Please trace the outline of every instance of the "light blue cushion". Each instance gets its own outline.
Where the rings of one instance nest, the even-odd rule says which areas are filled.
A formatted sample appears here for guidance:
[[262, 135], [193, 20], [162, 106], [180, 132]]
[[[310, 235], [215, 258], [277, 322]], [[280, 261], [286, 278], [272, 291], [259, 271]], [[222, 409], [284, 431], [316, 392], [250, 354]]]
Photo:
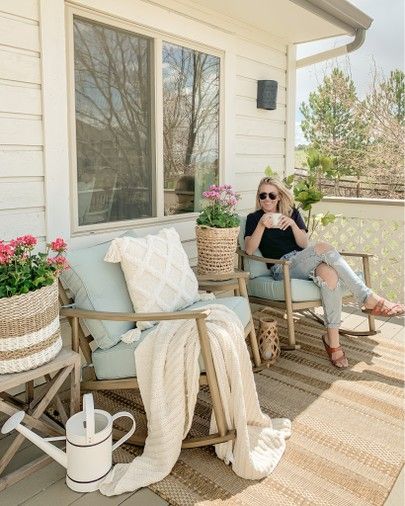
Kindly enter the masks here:
[[[141, 337], [138, 341], [128, 344], [121, 341], [113, 347], [106, 349], [97, 348], [92, 355], [94, 368], [98, 379], [114, 379], [132, 377], [136, 376], [136, 372], [134, 356], [134, 351], [152, 329], [152, 328], [142, 332]], [[186, 310], [192, 310], [206, 306], [207, 304], [214, 303], [222, 304], [235, 312], [241, 320], [244, 327], [248, 324], [251, 316], [249, 302], [243, 297], [225, 297], [210, 301], [199, 301], [188, 307]], [[201, 370], [205, 370], [203, 361], [200, 354], [199, 362]]]
[[[61, 278], [62, 283], [71, 291], [77, 308], [89, 310], [123, 312], [134, 312], [133, 307], [126, 286], [125, 280], [119, 263], [109, 263], [104, 261], [104, 257], [112, 242], [108, 241], [97, 245], [69, 252], [67, 256], [71, 268], [62, 273]], [[119, 341], [122, 334], [134, 327], [135, 323], [131, 322], [100, 321], [87, 319], [84, 323], [100, 348], [109, 348]], [[134, 232], [127, 232], [123, 235], [135, 236]]]
[[[278, 301], [285, 301], [283, 281], [275, 281], [271, 276], [267, 275], [268, 276], [261, 276], [248, 281], [248, 294], [251, 296]], [[313, 281], [309, 280], [291, 279], [292, 302], [313, 301], [320, 300], [320, 289]], [[341, 288], [342, 296], [347, 296], [351, 294], [342, 283]], [[362, 273], [360, 272], [355, 273], [363, 278]]]
[[[267, 275], [269, 274], [269, 270], [266, 263], [257, 261], [250, 260], [245, 257], [244, 260], [244, 270], [250, 273], [250, 279], [253, 279], [257, 277]], [[240, 216], [240, 224], [239, 243], [240, 249], [245, 250], [245, 242], [244, 237], [246, 225], [246, 216]], [[263, 256], [258, 248], [253, 254], [262, 258]]]

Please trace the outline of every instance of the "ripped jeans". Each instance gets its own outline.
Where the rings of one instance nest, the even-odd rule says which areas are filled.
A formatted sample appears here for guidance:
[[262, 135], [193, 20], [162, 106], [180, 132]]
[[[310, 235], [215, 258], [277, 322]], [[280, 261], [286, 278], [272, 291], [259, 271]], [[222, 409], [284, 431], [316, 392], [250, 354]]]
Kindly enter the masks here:
[[[341, 282], [353, 294], [359, 305], [362, 305], [372, 292], [364, 283], [353, 271], [336, 249], [332, 249], [324, 253], [317, 254], [314, 246], [309, 246], [301, 251], [291, 251], [281, 258], [291, 262], [290, 269], [291, 278], [307, 280], [312, 279], [320, 288], [322, 304], [324, 309], [324, 314], [325, 326], [329, 328], [336, 328], [340, 327], [341, 321], [342, 299], [342, 293]], [[315, 274], [315, 270], [322, 262], [332, 267], [336, 272], [339, 279], [336, 288], [329, 288], [325, 281]], [[271, 276], [276, 280], [283, 280], [282, 264], [274, 264], [270, 270]]]

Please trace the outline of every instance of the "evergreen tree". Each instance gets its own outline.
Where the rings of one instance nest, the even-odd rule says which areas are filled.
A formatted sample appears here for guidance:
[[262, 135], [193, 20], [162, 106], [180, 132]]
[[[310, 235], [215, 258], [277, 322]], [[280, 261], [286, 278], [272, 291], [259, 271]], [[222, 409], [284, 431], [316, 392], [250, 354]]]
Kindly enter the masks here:
[[385, 79], [379, 75], [375, 77], [371, 91], [362, 103], [363, 115], [368, 124], [371, 143], [366, 159], [372, 179], [384, 178], [387, 182], [401, 186], [403, 175], [405, 148], [404, 142], [405, 136], [405, 77], [403, 71], [396, 69], [390, 73], [389, 77]]
[[368, 143], [366, 124], [360, 113], [359, 101], [357, 97], [355, 86], [351, 78], [347, 76], [338, 68], [334, 68], [330, 75], [324, 77], [322, 84], [314, 92], [310, 93], [308, 104], [302, 102], [300, 110], [304, 117], [301, 127], [305, 137], [312, 147], [324, 155], [331, 158], [334, 162], [327, 174], [338, 182], [343, 175], [361, 175], [364, 169], [364, 153]]

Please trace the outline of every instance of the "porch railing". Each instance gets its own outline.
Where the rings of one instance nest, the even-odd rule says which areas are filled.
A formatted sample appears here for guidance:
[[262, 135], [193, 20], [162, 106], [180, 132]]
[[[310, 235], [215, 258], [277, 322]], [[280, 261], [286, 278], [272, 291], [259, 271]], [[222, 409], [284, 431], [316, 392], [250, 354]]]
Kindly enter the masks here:
[[[334, 223], [317, 229], [311, 239], [322, 240], [330, 243], [338, 249], [345, 251], [362, 251], [375, 255], [371, 262], [371, 275], [373, 288], [376, 292], [389, 298], [404, 302], [404, 202], [397, 200], [374, 199], [335, 197], [327, 197], [314, 206], [314, 212], [318, 213], [327, 211], [341, 215]], [[361, 269], [361, 264], [356, 261], [351, 260], [354, 269]]]

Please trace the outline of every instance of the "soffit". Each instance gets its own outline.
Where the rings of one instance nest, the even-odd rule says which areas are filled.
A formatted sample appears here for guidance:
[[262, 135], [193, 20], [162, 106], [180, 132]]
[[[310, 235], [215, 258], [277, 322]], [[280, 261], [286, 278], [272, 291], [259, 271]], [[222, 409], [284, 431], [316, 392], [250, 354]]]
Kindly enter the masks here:
[[[301, 43], [336, 36], [354, 33], [354, 29], [358, 27], [358, 23], [353, 22], [351, 15], [356, 15], [364, 19], [370, 19], [364, 13], [345, 0], [335, 0], [331, 3], [327, 0], [300, 0], [296, 3], [292, 0], [188, 0], [188, 5], [193, 5], [203, 12], [213, 11], [241, 23], [268, 33], [289, 43]], [[324, 14], [323, 8], [327, 17], [331, 15], [340, 17], [342, 21], [339, 26], [335, 23], [321, 17], [319, 13]], [[318, 9], [318, 14], [311, 12], [308, 7]], [[199, 13], [195, 12], [196, 18]]]

